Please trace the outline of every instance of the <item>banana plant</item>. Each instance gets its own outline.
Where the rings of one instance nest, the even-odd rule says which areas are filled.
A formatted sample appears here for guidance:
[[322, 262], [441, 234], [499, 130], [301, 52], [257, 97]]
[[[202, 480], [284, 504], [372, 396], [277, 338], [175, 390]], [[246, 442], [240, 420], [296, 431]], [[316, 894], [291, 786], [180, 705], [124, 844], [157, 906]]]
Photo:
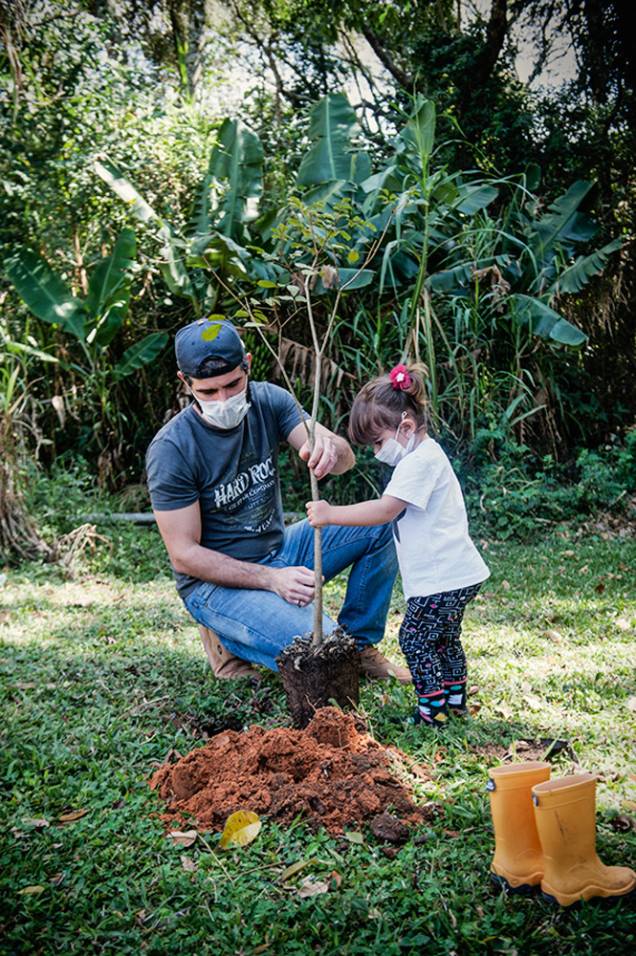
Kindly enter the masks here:
[[[479, 260], [468, 260], [459, 253], [472, 245], [469, 234], [471, 225], [458, 236], [456, 246], [444, 260], [444, 268], [428, 279], [431, 290], [453, 297], [471, 297], [476, 277], [488, 270], [501, 276], [500, 290], [504, 289], [507, 314], [520, 326], [525, 327], [533, 334], [559, 345], [579, 347], [587, 340], [586, 334], [557, 311], [559, 300], [563, 295], [579, 292], [606, 267], [609, 257], [621, 248], [622, 242], [619, 237], [590, 253], [577, 256], [577, 248], [590, 243], [597, 231], [597, 224], [579, 209], [594, 185], [586, 181], [577, 181], [542, 214], [538, 212], [539, 202], [523, 185], [517, 187], [512, 200], [497, 219], [487, 222], [484, 218], [476, 224], [475, 231], [486, 229], [491, 237], [490, 255]], [[501, 311], [502, 299], [498, 295], [495, 307]]]
[[97, 394], [100, 408], [100, 418], [93, 429], [98, 437], [104, 422], [110, 419], [110, 392], [113, 385], [155, 360], [167, 344], [169, 336], [164, 332], [151, 332], [125, 350], [120, 359], [113, 364], [111, 347], [116, 336], [121, 332], [129, 313], [130, 295], [130, 275], [135, 255], [136, 242], [134, 232], [126, 227], [118, 236], [111, 254], [103, 257], [89, 271], [87, 295], [83, 298], [77, 297], [43, 257], [28, 248], [18, 249], [6, 265], [7, 276], [26, 305], [34, 316], [57, 329], [74, 343], [73, 357], [69, 362], [60, 360], [59, 365], [83, 378], [87, 394]]
[[250, 240], [250, 226], [258, 216], [262, 187], [263, 150], [259, 138], [242, 124], [226, 118], [219, 128], [215, 144], [211, 150], [208, 167], [197, 190], [190, 218], [185, 229], [181, 230], [159, 215], [118, 168], [103, 158], [94, 163], [95, 172], [130, 208], [135, 217], [154, 228], [162, 250], [161, 272], [168, 287], [172, 293], [189, 299], [196, 316], [215, 308], [219, 285], [211, 281], [211, 273], [216, 270], [224, 274], [246, 275], [250, 256], [245, 247]]

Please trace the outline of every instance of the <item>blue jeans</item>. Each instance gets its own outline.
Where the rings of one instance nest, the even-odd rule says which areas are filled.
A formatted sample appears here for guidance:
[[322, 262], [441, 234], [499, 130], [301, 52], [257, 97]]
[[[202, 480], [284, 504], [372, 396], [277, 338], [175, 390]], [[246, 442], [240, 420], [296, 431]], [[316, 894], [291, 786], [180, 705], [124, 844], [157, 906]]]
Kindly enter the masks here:
[[[272, 591], [233, 588], [202, 582], [185, 599], [187, 610], [198, 623], [213, 630], [230, 652], [245, 660], [277, 670], [275, 659], [283, 648], [298, 635], [311, 632], [313, 625], [313, 606], [300, 607], [289, 603]], [[323, 574], [327, 582], [350, 565], [350, 571], [345, 599], [337, 622], [352, 635], [360, 648], [377, 643], [382, 639], [393, 586], [397, 570], [397, 562], [390, 524], [373, 527], [351, 527], [329, 526], [323, 528]], [[313, 528], [304, 520], [285, 529], [284, 541], [279, 551], [270, 553], [260, 563], [274, 567], [313, 566]], [[328, 615], [323, 615], [324, 634], [330, 634], [337, 625]]]

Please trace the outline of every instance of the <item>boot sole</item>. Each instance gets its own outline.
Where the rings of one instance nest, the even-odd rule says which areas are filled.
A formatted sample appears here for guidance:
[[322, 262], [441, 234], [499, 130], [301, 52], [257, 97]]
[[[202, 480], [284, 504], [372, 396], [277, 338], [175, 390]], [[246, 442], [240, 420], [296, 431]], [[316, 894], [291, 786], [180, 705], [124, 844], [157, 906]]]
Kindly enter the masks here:
[[624, 890], [616, 892], [610, 892], [601, 887], [590, 885], [584, 888], [578, 894], [565, 894], [560, 897], [555, 892], [551, 893], [542, 887], [541, 894], [544, 899], [554, 905], [558, 905], [564, 907], [568, 907], [581, 902], [596, 899], [610, 900], [626, 898], [636, 894], [636, 884], [632, 884], [632, 886]]
[[492, 872], [490, 876], [491, 881], [499, 890], [504, 892], [508, 895], [531, 896], [539, 889], [539, 883], [533, 884], [521, 884], [517, 886], [513, 886], [503, 877]]

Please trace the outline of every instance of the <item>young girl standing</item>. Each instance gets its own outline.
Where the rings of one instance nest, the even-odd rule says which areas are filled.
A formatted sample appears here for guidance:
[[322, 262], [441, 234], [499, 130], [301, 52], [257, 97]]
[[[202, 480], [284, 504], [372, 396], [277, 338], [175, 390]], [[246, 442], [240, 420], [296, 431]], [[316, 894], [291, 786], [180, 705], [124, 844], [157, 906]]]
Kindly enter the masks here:
[[395, 469], [382, 497], [349, 506], [331, 506], [326, 500], [306, 503], [309, 521], [315, 528], [324, 525], [379, 525], [392, 521], [407, 608], [398, 639], [410, 669], [418, 698], [415, 720], [435, 727], [444, 723], [449, 713], [466, 714], [466, 660], [460, 639], [462, 618], [466, 607], [490, 572], [469, 537], [466, 511], [459, 482], [441, 446], [427, 435], [424, 382], [418, 366], [397, 365], [389, 374], [376, 378], [363, 387], [353, 402], [348, 433], [354, 443], [373, 446], [376, 458]]

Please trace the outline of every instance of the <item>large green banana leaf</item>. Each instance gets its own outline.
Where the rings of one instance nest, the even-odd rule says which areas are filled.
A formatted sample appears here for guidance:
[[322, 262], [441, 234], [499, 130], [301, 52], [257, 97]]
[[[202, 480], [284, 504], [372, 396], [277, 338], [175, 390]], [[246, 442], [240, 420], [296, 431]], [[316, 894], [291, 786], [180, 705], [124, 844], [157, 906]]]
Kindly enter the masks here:
[[58, 325], [78, 339], [83, 341], [86, 336], [82, 302], [75, 297], [64, 282], [50, 267], [47, 262], [31, 250], [25, 248], [17, 251], [7, 264], [6, 269], [8, 277], [25, 303], [35, 316], [45, 322]]
[[[535, 226], [532, 244], [535, 253], [541, 260], [551, 250], [555, 243], [561, 240], [587, 241], [591, 237], [590, 230], [584, 227], [590, 222], [586, 217], [581, 217], [578, 211], [581, 204], [592, 188], [593, 184], [587, 181], [579, 180], [572, 185], [565, 194], [560, 197], [551, 205], [547, 214], [543, 216]], [[581, 228], [576, 228], [578, 222]]]
[[170, 223], [164, 222], [159, 232], [162, 243], [162, 251], [165, 261], [160, 264], [160, 270], [169, 289], [175, 294], [191, 298], [195, 297], [191, 276], [186, 264], [186, 242], [176, 235]]
[[121, 379], [155, 360], [166, 345], [169, 337], [166, 332], [152, 332], [126, 350], [120, 361], [114, 368], [113, 372], [116, 379]]
[[551, 290], [552, 294], [577, 293], [590, 281], [592, 277], [602, 272], [610, 255], [621, 248], [622, 240], [617, 238], [600, 249], [587, 256], [581, 257], [559, 275]]
[[94, 168], [99, 177], [129, 206], [136, 217], [144, 223], [159, 218], [154, 210], [139, 193], [132, 184], [115, 165], [107, 161], [102, 162], [98, 160], [94, 162]]
[[463, 214], [472, 216], [492, 203], [498, 197], [498, 191], [495, 187], [487, 185], [471, 184], [467, 184], [459, 187], [456, 199], [454, 205], [457, 210]]
[[436, 111], [434, 103], [430, 100], [423, 100], [418, 103], [401, 136], [405, 143], [409, 143], [414, 146], [421, 163], [422, 170], [428, 166], [434, 148], [436, 120]]
[[[258, 204], [263, 188], [262, 176], [263, 152], [259, 138], [242, 124], [234, 120], [225, 119], [220, 128], [217, 141], [212, 151], [209, 167], [209, 175], [218, 181], [227, 180], [227, 188], [219, 209], [221, 219], [216, 228], [225, 235], [238, 240], [243, 239], [245, 223], [256, 218], [258, 211]], [[210, 224], [206, 227], [206, 221], [210, 215], [210, 207], [205, 203], [200, 206], [197, 228], [203, 232], [210, 231]]]
[[89, 344], [93, 342], [103, 348], [108, 346], [119, 330], [128, 316], [130, 300], [130, 286], [128, 282], [120, 286], [105, 310], [86, 337]]
[[534, 333], [543, 338], [552, 340], [560, 344], [571, 346], [580, 346], [587, 340], [587, 336], [579, 329], [560, 315], [543, 301], [533, 297], [521, 294], [511, 295], [509, 300], [515, 320], [523, 324], [527, 324]]
[[135, 232], [129, 228], [124, 228], [116, 240], [112, 254], [101, 259], [92, 270], [89, 279], [89, 289], [85, 304], [87, 310], [90, 316], [96, 319], [100, 318], [114, 296], [126, 281], [136, 253]]
[[95, 170], [100, 177], [131, 209], [134, 215], [142, 222], [155, 222], [159, 227], [158, 233], [163, 245], [162, 249], [165, 259], [160, 268], [168, 287], [172, 293], [194, 298], [194, 292], [189, 274], [185, 265], [184, 244], [180, 242], [171, 225], [160, 217], [141, 195], [136, 188], [115, 165], [109, 162], [96, 161], [94, 165]]
[[[357, 125], [356, 114], [344, 94], [329, 94], [318, 102], [311, 110], [309, 136], [314, 143], [302, 160], [297, 179], [298, 185], [311, 186], [333, 181], [346, 181], [356, 176], [355, 163], [352, 173], [351, 137]], [[367, 169], [363, 160], [356, 174], [361, 175]]]

